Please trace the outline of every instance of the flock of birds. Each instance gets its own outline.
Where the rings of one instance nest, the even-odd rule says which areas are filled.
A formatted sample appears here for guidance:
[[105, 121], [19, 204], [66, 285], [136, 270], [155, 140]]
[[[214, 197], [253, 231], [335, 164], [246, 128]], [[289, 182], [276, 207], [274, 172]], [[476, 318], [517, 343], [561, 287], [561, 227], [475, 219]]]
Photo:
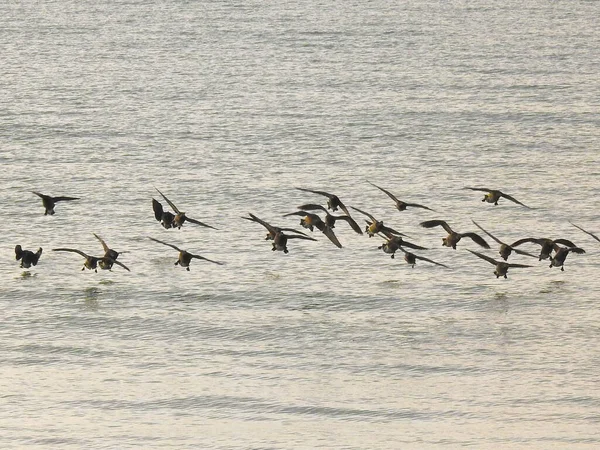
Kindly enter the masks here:
[[[408, 236], [386, 225], [371, 214], [358, 208], [350, 206], [352, 210], [366, 217], [364, 230], [351, 215], [349, 210], [337, 195], [322, 191], [304, 188], [295, 188], [301, 191], [327, 198], [326, 206], [316, 203], [306, 203], [283, 217], [300, 216], [300, 226], [312, 232], [316, 229], [322, 233], [338, 248], [343, 247], [333, 230], [340, 221], [345, 222], [358, 234], [366, 233], [369, 237], [378, 236], [385, 241], [377, 248], [394, 258], [397, 251], [401, 251], [406, 262], [414, 267], [418, 260], [444, 267], [448, 266], [407, 250], [427, 250], [427, 248], [407, 241]], [[550, 267], [559, 267], [564, 271], [565, 260], [571, 252], [581, 254], [586, 251], [568, 239], [558, 239], [526, 237], [509, 244], [503, 242], [472, 220], [479, 230], [498, 244], [501, 261], [484, 254], [468, 249], [474, 255], [494, 265], [496, 277], [506, 277], [510, 268], [527, 268], [533, 266], [508, 262], [509, 256], [514, 253], [542, 260], [550, 259]], [[272, 250], [287, 253], [289, 239], [317, 240], [303, 231], [288, 227], [280, 227], [272, 225], [249, 212], [243, 219], [259, 224], [267, 230], [266, 240], [272, 241]], [[93, 256], [75, 248], [54, 248], [53, 251], [75, 253], [85, 258], [82, 270], [111, 270], [115, 264], [130, 272], [130, 269], [117, 258], [123, 253], [111, 249], [101, 237], [94, 234], [104, 249], [104, 256]], [[173, 211], [167, 211], [157, 199], [151, 198], [155, 219], [166, 229], [180, 229], [186, 222], [212, 229], [217, 228], [188, 216], [177, 208], [160, 190], [156, 189]], [[442, 227], [447, 234], [442, 240], [442, 245], [456, 249], [458, 243], [464, 238], [470, 239], [481, 248], [490, 249], [490, 245], [481, 235], [474, 232], [457, 233], [445, 220], [434, 219], [421, 222], [423, 228]], [[197, 259], [220, 265], [224, 263], [189, 252], [174, 245], [148, 236], [151, 241], [170, 247], [178, 252], [178, 258], [175, 264], [190, 270], [191, 260]], [[467, 187], [463, 189], [485, 192], [482, 202], [497, 205], [499, 200], [506, 199], [525, 208], [530, 208], [503, 191], [481, 187]], [[37, 264], [43, 252], [41, 247], [35, 252], [15, 246], [16, 261], [20, 261], [20, 267], [27, 269]], [[56, 202], [80, 200], [76, 197], [62, 196], [55, 197], [32, 191], [36, 195], [40, 197], [45, 210], [44, 215], [54, 215]], [[401, 201], [388, 190], [369, 182], [393, 201], [398, 211], [404, 211], [408, 208], [418, 208], [434, 212], [428, 206]], [[539, 255], [529, 253], [517, 247], [529, 243], [541, 247]], [[600, 242], [600, 238], [577, 225], [570, 224]], [[329, 213], [339, 210], [344, 214], [336, 215]]]

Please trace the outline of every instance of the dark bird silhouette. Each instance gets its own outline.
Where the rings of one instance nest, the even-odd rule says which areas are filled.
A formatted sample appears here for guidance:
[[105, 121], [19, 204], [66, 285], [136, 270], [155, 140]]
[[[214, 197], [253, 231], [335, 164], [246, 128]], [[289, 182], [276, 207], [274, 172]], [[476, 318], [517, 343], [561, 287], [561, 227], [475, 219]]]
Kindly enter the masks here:
[[38, 262], [43, 250], [41, 247], [35, 253], [29, 250], [23, 250], [21, 246], [22, 245], [16, 245], [15, 248], [16, 261], [21, 260], [20, 267], [23, 268], [29, 268], [33, 265], [34, 267]]
[[[292, 232], [303, 236], [308, 237], [304, 232], [291, 228], [285, 228], [273, 226], [270, 224], [251, 213], [248, 213], [250, 217], [241, 217], [243, 219], [258, 223], [265, 227], [268, 230], [265, 240], [273, 240], [278, 233], [283, 231]], [[308, 238], [310, 240], [316, 241], [316, 239]]]
[[345, 215], [336, 216], [329, 213], [327, 209], [321, 205], [315, 204], [305, 204], [298, 207], [298, 209], [305, 211], [322, 210], [326, 215], [324, 221], [327, 226], [331, 228], [335, 228], [335, 223], [340, 220], [347, 222], [354, 231], [359, 234], [363, 234], [362, 230], [352, 217]]
[[113, 267], [114, 262], [118, 257], [121, 253], [127, 253], [123, 251], [122, 252], [118, 252], [108, 247], [106, 243], [101, 237], [94, 233], [93, 234], [100, 242], [104, 250], [104, 257], [99, 262], [99, 266], [104, 270], [109, 270]]
[[392, 234], [386, 234], [386, 241], [380, 246], [377, 248], [383, 250], [384, 253], [390, 254], [392, 259], [396, 258], [395, 257], [395, 252], [398, 250], [403, 250], [402, 248], [403, 246], [408, 247], [414, 249], [426, 250], [427, 248], [414, 244], [404, 240], [401, 236], [397, 236]]
[[475, 233], [470, 232], [466, 233], [458, 233], [452, 230], [450, 226], [445, 221], [441, 220], [428, 220], [420, 223], [421, 227], [430, 228], [438, 226], [442, 226], [444, 230], [448, 232], [448, 236], [442, 239], [443, 241], [443, 246], [451, 247], [455, 250], [457, 244], [462, 238], [467, 237], [473, 240], [477, 244], [487, 249], [490, 248], [489, 244], [481, 237]]
[[562, 247], [556, 244], [554, 244], [555, 255], [551, 259], [549, 267], [560, 267], [562, 272], [564, 269], [564, 263], [569, 253], [572, 252], [579, 254], [585, 253], [584, 249], [577, 247]]
[[390, 192], [387, 190], [369, 181], [368, 181], [371, 185], [377, 188], [383, 192], [391, 199], [395, 202], [396, 208], [400, 211], [406, 211], [407, 207], [411, 207], [420, 208], [428, 210], [433, 211], [432, 209], [426, 206], [414, 203], [410, 203], [406, 202], [400, 200]]
[[473, 220], [472, 221], [477, 227], [491, 238], [500, 245], [499, 253], [502, 258], [506, 261], [510, 255], [514, 252], [518, 254], [536, 258], [538, 257], [532, 254], [512, 247], [512, 246], [501, 241], [486, 230]]
[[531, 209], [528, 206], [515, 199], [515, 198], [498, 190], [480, 187], [463, 187], [469, 190], [486, 192], [482, 201], [483, 202], [492, 203], [497, 206], [498, 200], [502, 197], [522, 206]]
[[374, 237], [373, 236], [378, 233], [383, 233], [387, 235], [391, 234], [401, 236], [406, 236], [406, 235], [391, 228], [384, 225], [383, 221], [379, 221], [372, 215], [366, 212], [355, 207], [351, 206], [351, 208], [370, 218], [370, 221], [366, 221], [367, 225], [365, 228], [365, 230], [370, 237]]
[[328, 198], [327, 202], [328, 208], [335, 212], [338, 208], [342, 209], [347, 216], [351, 216], [347, 208], [342, 202], [337, 195], [332, 194], [322, 191], [315, 190], [303, 188], [295, 188], [304, 192], [308, 192], [324, 196]]
[[33, 190], [32, 193], [33, 193], [41, 198], [45, 211], [44, 215], [54, 215], [55, 213], [54, 209], [57, 202], [64, 201], [79, 200], [79, 198], [64, 196], [53, 197], [48, 195], [42, 194]]
[[400, 247], [399, 249], [403, 252], [404, 252], [404, 258], [407, 263], [408, 263], [413, 269], [415, 265], [417, 260], [421, 260], [440, 266], [447, 268], [449, 267], [441, 263], [436, 262], [430, 259], [416, 255]]
[[169, 247], [173, 248], [179, 252], [178, 260], [173, 264], [186, 268], [187, 271], [191, 271], [189, 267], [191, 260], [195, 258], [213, 263], [219, 265], [223, 265], [223, 263], [215, 261], [199, 255], [192, 254], [173, 245], [150, 237], [147, 237], [151, 240]]
[[306, 211], [298, 211], [291, 213], [285, 214], [284, 217], [293, 215], [297, 215], [302, 216], [300, 223], [303, 227], [313, 231], [315, 227], [320, 231], [335, 245], [339, 248], [342, 248], [342, 246], [334, 232], [330, 227], [326, 225], [324, 221], [317, 215]]
[[555, 244], [559, 244], [564, 245], [568, 247], [577, 247], [574, 243], [569, 240], [561, 238], [554, 240], [547, 238], [524, 238], [514, 242], [510, 247], [516, 247], [528, 242], [534, 243], [540, 245], [541, 249], [539, 257], [539, 262], [543, 259], [547, 259], [551, 257], [551, 253], [555, 250]]
[[572, 225], [577, 228], [581, 231], [589, 235], [597, 241], [600, 242], [600, 238], [597, 236], [575, 224], [571, 222], [570, 221], [571, 225]]
[[85, 269], [97, 271], [98, 264], [101, 262], [104, 264], [111, 265], [116, 264], [122, 267], [128, 271], [131, 270], [126, 266], [120, 262], [107, 257], [95, 257], [87, 254], [82, 251], [76, 249], [66, 248], [57, 248], [51, 250], [55, 251], [59, 251], [77, 253], [85, 258], [84, 265], [82, 270], [86, 270]]
[[494, 273], [497, 278], [501, 277], [507, 278], [507, 272], [509, 268], [527, 268], [532, 266], [520, 264], [509, 263], [502, 261], [497, 261], [490, 257], [474, 251], [467, 249], [468, 251], [482, 259], [494, 265], [495, 269]]
[[164, 228], [168, 229], [171, 228], [176, 228], [180, 229], [186, 221], [192, 223], [205, 227], [217, 230], [212, 226], [195, 219], [188, 217], [185, 212], [180, 211], [161, 191], [155, 188], [158, 192], [170, 206], [176, 214], [164, 211], [161, 203], [154, 199], [153, 200], [153, 208], [156, 220], [161, 222]]

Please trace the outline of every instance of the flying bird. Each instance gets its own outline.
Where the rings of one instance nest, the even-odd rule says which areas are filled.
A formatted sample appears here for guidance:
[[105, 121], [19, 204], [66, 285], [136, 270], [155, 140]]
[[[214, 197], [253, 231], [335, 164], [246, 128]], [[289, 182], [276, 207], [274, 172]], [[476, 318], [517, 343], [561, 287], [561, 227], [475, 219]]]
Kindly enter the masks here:
[[341, 215], [337, 216], [330, 214], [326, 208], [321, 205], [317, 204], [305, 204], [298, 207], [298, 209], [305, 211], [319, 210], [323, 211], [326, 215], [324, 221], [327, 226], [331, 228], [335, 228], [335, 223], [340, 220], [347, 222], [354, 231], [358, 234], [363, 234], [363, 231], [353, 218], [348, 215]]
[[427, 258], [419, 256], [407, 251], [401, 247], [399, 248], [403, 253], [404, 251], [404, 258], [406, 262], [414, 268], [415, 265], [417, 260], [421, 260], [440, 266], [447, 268], [449, 267], [444, 264], [440, 263], [439, 263]]
[[297, 215], [302, 216], [300, 223], [303, 227], [313, 231], [315, 227], [320, 231], [335, 245], [339, 248], [342, 248], [342, 246], [334, 232], [333, 229], [326, 225], [324, 221], [316, 214], [310, 213], [306, 211], [299, 211], [291, 213], [285, 214], [284, 217], [293, 215]]
[[332, 194], [322, 191], [315, 190], [303, 188], [295, 188], [302, 191], [325, 196], [328, 198], [327, 202], [328, 208], [335, 212], [339, 208], [343, 210], [346, 215], [350, 216], [350, 214], [345, 206], [342, 202], [337, 195]]
[[87, 254], [82, 251], [76, 249], [66, 248], [57, 248], [51, 250], [56, 251], [60, 251], [76, 253], [84, 257], [85, 258], [84, 265], [82, 268], [82, 271], [86, 269], [91, 270], [97, 271], [97, 267], [99, 263], [104, 264], [112, 266], [114, 263], [122, 267], [128, 271], [131, 270], [126, 266], [120, 262], [107, 257], [95, 257]]
[[556, 244], [554, 244], [555, 255], [551, 259], [549, 267], [560, 267], [562, 272], [564, 269], [564, 263], [569, 253], [572, 252], [579, 254], [585, 253], [584, 249], [577, 247], [562, 247]]
[[189, 267], [191, 260], [195, 258], [198, 259], [203, 260], [219, 265], [223, 265], [223, 263], [212, 260], [199, 255], [192, 254], [173, 245], [150, 237], [148, 239], [172, 248], [179, 252], [178, 260], [173, 264], [186, 268], [187, 271], [191, 271]]
[[574, 243], [569, 240], [560, 238], [554, 240], [547, 238], [524, 238], [514, 242], [510, 247], [516, 247], [528, 242], [534, 243], [540, 245], [541, 249], [539, 257], [539, 261], [550, 258], [552, 251], [555, 251], [555, 245], [558, 244], [564, 245], [568, 247], [577, 247]]
[[579, 226], [571, 222], [570, 221], [571, 225], [572, 225], [580, 230], [585, 233], [589, 235], [597, 241], [600, 242], [600, 238], [592, 233], [588, 231], [585, 230]]
[[[273, 240], [272, 251], [282, 251], [286, 254], [290, 252], [287, 247], [287, 243], [289, 239], [301, 239], [315, 241], [317, 240], [308, 236], [304, 233], [291, 228], [284, 228], [276, 227], [250, 213], [249, 212], [250, 217], [243, 217], [243, 219], [249, 220], [260, 224], [266, 228], [268, 232], [267, 235], [266, 240]], [[296, 233], [292, 235], [286, 235], [284, 231]]]
[[110, 270], [115, 262], [119, 255], [127, 252], [121, 251], [123, 252], [118, 252], [108, 247], [106, 243], [101, 237], [94, 233], [93, 234], [100, 242], [104, 250], [104, 255], [103, 259], [98, 262], [102, 270]]
[[406, 211], [407, 207], [411, 207], [420, 208], [428, 210], [433, 211], [432, 209], [426, 206], [414, 203], [408, 203], [400, 200], [390, 192], [387, 190], [369, 181], [368, 181], [371, 185], [377, 188], [383, 192], [391, 199], [395, 202], [396, 208], [400, 211]]
[[79, 200], [79, 198], [63, 196], [54, 197], [47, 195], [34, 191], [31, 192], [33, 193], [41, 198], [45, 211], [44, 215], [54, 215], [55, 213], [54, 209], [56, 203], [60, 201], [64, 201]]
[[414, 249], [426, 250], [427, 248], [414, 244], [404, 240], [401, 236], [397, 236], [392, 234], [388, 234], [385, 242], [377, 248], [383, 250], [384, 253], [390, 254], [392, 259], [396, 258], [395, 257], [395, 252], [398, 250], [403, 250], [402, 247], [405, 246]]
[[419, 223], [423, 228], [432, 228], [438, 226], [442, 226], [447, 233], [448, 231], [448, 237], [442, 238], [443, 246], [451, 247], [455, 250], [457, 244], [462, 238], [467, 237], [473, 240], [477, 244], [487, 249], [490, 248], [489, 244], [481, 237], [475, 233], [470, 232], [466, 233], [458, 233], [452, 230], [450, 226], [445, 221], [441, 220], [430, 220]]
[[16, 245], [15, 248], [16, 261], [21, 260], [20, 267], [23, 268], [29, 268], [33, 265], [34, 267], [38, 262], [43, 250], [41, 247], [35, 253], [29, 250], [23, 250], [21, 245]]
[[161, 223], [165, 229], [174, 228], [180, 229], [186, 221], [192, 223], [205, 227], [217, 230], [212, 226], [195, 219], [188, 217], [185, 212], [180, 211], [161, 191], [155, 188], [158, 192], [176, 213], [174, 214], [163, 210], [162, 204], [153, 198], [153, 208], [156, 220], [161, 222]]
[[[248, 213], [250, 217], [242, 217], [242, 219], [252, 221], [258, 223], [262, 225], [266, 228], [268, 232], [266, 236], [265, 240], [274, 240], [277, 233], [284, 231], [292, 232], [304, 236], [308, 237], [304, 232], [291, 228], [284, 228], [273, 226], [270, 224], [251, 213]], [[308, 239], [316, 241], [316, 239], [310, 238]]]
[[498, 190], [480, 187], [463, 187], [469, 190], [487, 192], [481, 202], [494, 203], [492, 204], [497, 205], [500, 198], [502, 197], [522, 206], [531, 209], [528, 206], [515, 199], [515, 198]]
[[486, 255], [467, 249], [468, 251], [482, 259], [487, 261], [495, 266], [495, 269], [494, 273], [497, 278], [501, 277], [507, 278], [507, 272], [509, 268], [527, 268], [533, 266], [528, 265], [509, 263], [502, 261], [497, 261], [490, 257]]
[[378, 233], [383, 233], [387, 235], [391, 234], [401, 236], [406, 236], [406, 235], [391, 228], [384, 225], [383, 221], [379, 221], [372, 215], [364, 211], [352, 206], [349, 206], [353, 209], [370, 218], [372, 220], [368, 221], [366, 220], [367, 225], [365, 228], [365, 230], [370, 237], [374, 237], [373, 236]]
[[499, 253], [502, 258], [506, 261], [510, 255], [514, 252], [523, 255], [532, 257], [537, 258], [537, 256], [527, 252], [517, 249], [512, 246], [501, 241], [497, 238], [487, 231], [476, 222], [473, 219], [472, 221], [477, 227], [491, 238], [500, 245]]

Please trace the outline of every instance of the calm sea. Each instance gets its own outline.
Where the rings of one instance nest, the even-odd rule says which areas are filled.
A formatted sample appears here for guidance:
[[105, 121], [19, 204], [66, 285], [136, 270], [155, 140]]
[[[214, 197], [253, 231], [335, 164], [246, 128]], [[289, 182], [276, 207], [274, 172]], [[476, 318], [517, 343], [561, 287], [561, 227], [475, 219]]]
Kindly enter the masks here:
[[[0, 448], [371, 449], [596, 449], [600, 447], [600, 243], [571, 225], [569, 220], [600, 236], [600, 4], [595, 1], [342, 1], [5, 1], [0, 4], [0, 220]], [[326, 197], [296, 190], [295, 186], [336, 193], [344, 203], [369, 212], [429, 250], [417, 253], [450, 268], [419, 261], [415, 268], [376, 249], [383, 239], [356, 235], [344, 222], [336, 225], [341, 250], [316, 231], [317, 242], [290, 240], [290, 253], [272, 252], [263, 227], [240, 218], [250, 212], [279, 227], [299, 227], [299, 216], [282, 217], [304, 203], [325, 203]], [[567, 238], [587, 251], [567, 257], [564, 272], [532, 257], [514, 256], [509, 261], [534, 267], [509, 270], [508, 279], [495, 279], [493, 266], [465, 250], [477, 250], [497, 259], [497, 245], [486, 251], [467, 238], [454, 250], [441, 246], [442, 228], [423, 229], [420, 221], [442, 218], [459, 232], [476, 231], [472, 219], [507, 243], [526, 237]], [[157, 187], [182, 210], [219, 230], [187, 224], [180, 230], [164, 230], [154, 218], [151, 199], [161, 200]], [[101, 256], [102, 248], [92, 233], [102, 236], [131, 270], [81, 271], [83, 257], [51, 250], [63, 246]], [[464, 190], [464, 186], [499, 188], [532, 207], [528, 210], [503, 198], [497, 206], [481, 202], [482, 193]], [[225, 264], [193, 260], [190, 272], [174, 265], [178, 252], [147, 239], [152, 237]], [[44, 250], [38, 266], [26, 271], [14, 260], [14, 245]], [[81, 198], [57, 204], [55, 216], [44, 216], [40, 199], [30, 191]], [[367, 181], [389, 189], [401, 199], [432, 207], [398, 212], [388, 197]], [[539, 253], [536, 244], [524, 244], [522, 249]], [[362, 227], [366, 217], [351, 211]]]

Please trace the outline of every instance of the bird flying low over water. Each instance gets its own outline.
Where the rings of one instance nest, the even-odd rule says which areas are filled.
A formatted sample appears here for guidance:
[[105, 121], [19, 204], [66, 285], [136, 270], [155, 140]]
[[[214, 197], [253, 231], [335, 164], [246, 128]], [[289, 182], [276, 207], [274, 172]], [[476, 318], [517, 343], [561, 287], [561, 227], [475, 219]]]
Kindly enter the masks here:
[[161, 203], [153, 198], [153, 202], [152, 202], [156, 220], [161, 222], [161, 223], [165, 229], [174, 228], [180, 229], [186, 221], [192, 223], [205, 227], [217, 230], [212, 226], [195, 219], [188, 217], [185, 212], [180, 211], [161, 191], [155, 188], [158, 192], [176, 213], [174, 214], [164, 210]]
[[178, 260], [173, 264], [186, 268], [187, 271], [191, 271], [190, 270], [189, 266], [192, 259], [194, 258], [207, 261], [219, 265], [223, 265], [223, 263], [215, 261], [199, 255], [192, 254], [173, 245], [150, 237], [148, 239], [172, 248], [179, 252]]
[[420, 208], [428, 210], [433, 211], [432, 209], [426, 206], [414, 203], [410, 203], [404, 202], [400, 200], [390, 192], [387, 190], [369, 181], [368, 181], [371, 185], [377, 188], [386, 194], [391, 199], [395, 202], [396, 208], [400, 211], [406, 211], [407, 207], [411, 207]]
[[119, 255], [127, 252], [118, 252], [108, 247], [106, 243], [101, 237], [94, 233], [93, 234], [100, 242], [105, 252], [103, 259], [99, 261], [100, 267], [104, 270], [110, 270], [115, 262]]
[[510, 255], [514, 252], [518, 254], [532, 257], [537, 258], [537, 256], [527, 252], [517, 249], [510, 245], [504, 243], [487, 231], [476, 222], [473, 219], [472, 221], [477, 227], [491, 238], [500, 245], [499, 253], [502, 258], [506, 261]]
[[327, 226], [331, 228], [335, 228], [335, 223], [339, 220], [346, 221], [355, 232], [359, 234], [363, 234], [362, 230], [352, 217], [345, 215], [335, 216], [329, 213], [327, 209], [321, 205], [315, 204], [305, 204], [298, 207], [298, 209], [305, 211], [319, 210], [323, 211], [326, 215], [324, 221]]
[[41, 247], [35, 253], [29, 250], [23, 250], [21, 245], [16, 245], [15, 248], [16, 261], [21, 260], [20, 267], [23, 268], [29, 268], [33, 265], [34, 267], [38, 262], [43, 250]]
[[[249, 212], [250, 217], [243, 217], [243, 219], [249, 220], [260, 224], [266, 228], [268, 232], [267, 235], [266, 240], [273, 240], [272, 251], [282, 251], [286, 254], [289, 253], [287, 246], [288, 239], [301, 239], [315, 241], [317, 240], [308, 236], [304, 233], [291, 228], [280, 228], [271, 225], [265, 221], [250, 213]], [[294, 232], [296, 234], [289, 235], [285, 234], [284, 231]]]
[[366, 212], [355, 207], [351, 206], [351, 208], [370, 218], [372, 221], [366, 221], [367, 225], [365, 228], [365, 230], [370, 237], [374, 237], [373, 236], [378, 233], [383, 233], [387, 235], [391, 234], [401, 236], [406, 236], [406, 235], [391, 228], [384, 225], [383, 221], [379, 221], [372, 215]]
[[383, 250], [384, 253], [390, 254], [392, 259], [395, 258], [395, 252], [398, 250], [403, 250], [402, 247], [405, 246], [414, 249], [426, 250], [427, 248], [411, 243], [407, 241], [404, 241], [402, 237], [391, 234], [386, 234], [386, 242], [377, 248]]
[[487, 249], [490, 248], [489, 244], [481, 237], [475, 233], [470, 232], [466, 233], [458, 233], [452, 230], [450, 226], [445, 221], [441, 220], [430, 220], [419, 223], [423, 228], [432, 228], [438, 226], [442, 226], [444, 230], [448, 232], [448, 237], [442, 238], [443, 242], [443, 246], [451, 247], [455, 250], [457, 244], [462, 238], [467, 237], [473, 240], [477, 244]]
[[597, 236], [575, 224], [571, 222], [568, 222], [572, 225], [577, 228], [581, 231], [589, 235], [597, 241], [600, 242], [600, 238]]
[[285, 214], [284, 217], [293, 215], [297, 215], [302, 216], [300, 223], [303, 227], [309, 229], [313, 231], [315, 227], [319, 230], [335, 245], [339, 248], [342, 248], [342, 246], [334, 232], [333, 229], [326, 225], [324, 221], [317, 215], [306, 211], [299, 211], [291, 213]]
[[[59, 251], [76, 253], [84, 257], [85, 261], [82, 270], [88, 269], [97, 272], [97, 267], [99, 263], [105, 264], [111, 267], [114, 263], [122, 267], [128, 271], [131, 270], [126, 266], [120, 262], [112, 259], [108, 257], [97, 257], [91, 256], [87, 254], [82, 251], [76, 249], [64, 248], [57, 248], [51, 250], [55, 251]], [[110, 268], [106, 269], [110, 271]]]
[[528, 206], [515, 199], [515, 198], [498, 190], [480, 187], [463, 187], [469, 190], [486, 192], [482, 201], [483, 202], [492, 203], [497, 206], [498, 200], [502, 197], [522, 206], [531, 209]]
[[327, 202], [328, 208], [335, 212], [338, 208], [342, 209], [347, 216], [351, 216], [347, 208], [342, 202], [337, 195], [332, 194], [322, 191], [315, 190], [303, 188], [295, 188], [302, 191], [325, 196], [328, 198]]
[[569, 253], [572, 252], [579, 254], [585, 253], [584, 249], [577, 247], [562, 247], [556, 244], [554, 244], [555, 255], [551, 259], [549, 267], [560, 267], [562, 272], [564, 269], [564, 263]]
[[56, 203], [60, 201], [64, 201], [79, 200], [79, 198], [74, 197], [62, 196], [54, 197], [47, 195], [34, 191], [31, 192], [33, 193], [41, 198], [45, 211], [44, 215], [54, 215], [55, 213], [54, 209]]
[[482, 259], [487, 261], [495, 266], [495, 270], [494, 273], [496, 276], [498, 278], [502, 276], [506, 279], [507, 277], [507, 272], [509, 268], [527, 268], [533, 266], [528, 265], [509, 263], [502, 261], [497, 261], [490, 257], [474, 251], [467, 249], [468, 251]]
[[421, 260], [440, 266], [447, 268], [449, 267], [444, 264], [440, 263], [439, 263], [427, 258], [416, 255], [400, 247], [399, 249], [403, 252], [404, 252], [404, 258], [406, 262], [414, 268], [415, 265], [417, 260]]
[[550, 258], [552, 251], [555, 251], [556, 244], [559, 244], [574, 248], [577, 247], [574, 243], [569, 240], [561, 238], [554, 240], [547, 238], [524, 238], [514, 242], [510, 247], [516, 247], [528, 242], [534, 243], [542, 246], [539, 257], [539, 261]]

